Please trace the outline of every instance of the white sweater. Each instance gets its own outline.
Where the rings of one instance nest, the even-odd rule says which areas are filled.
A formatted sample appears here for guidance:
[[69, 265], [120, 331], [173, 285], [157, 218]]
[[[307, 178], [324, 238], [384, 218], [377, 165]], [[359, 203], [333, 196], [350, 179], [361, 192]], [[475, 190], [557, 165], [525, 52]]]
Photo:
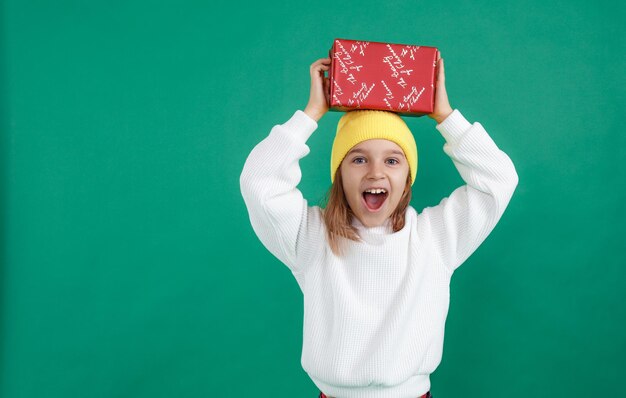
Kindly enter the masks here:
[[452, 160], [466, 184], [458, 188], [436, 206], [426, 208], [419, 214], [409, 205], [404, 228], [393, 234], [389, 220], [382, 226], [366, 228], [354, 217], [353, 222], [364, 242], [348, 241], [344, 257], [335, 257], [327, 243], [320, 206], [309, 206], [297, 186], [301, 179], [299, 161], [311, 151], [305, 142], [317, 128], [317, 123], [299, 109], [286, 123], [274, 126], [269, 134], [249, 154], [240, 177], [240, 187], [254, 231], [265, 247], [291, 270], [304, 296], [303, 343], [301, 365], [317, 387], [328, 396], [340, 398], [414, 398], [429, 391], [431, 374], [441, 362], [445, 325], [449, 304], [449, 284], [452, 273], [473, 253], [493, 229], [503, 213], [518, 183], [518, 177], [511, 159], [497, 147], [480, 123], [470, 124], [457, 109], [436, 127], [447, 141], [442, 148]]

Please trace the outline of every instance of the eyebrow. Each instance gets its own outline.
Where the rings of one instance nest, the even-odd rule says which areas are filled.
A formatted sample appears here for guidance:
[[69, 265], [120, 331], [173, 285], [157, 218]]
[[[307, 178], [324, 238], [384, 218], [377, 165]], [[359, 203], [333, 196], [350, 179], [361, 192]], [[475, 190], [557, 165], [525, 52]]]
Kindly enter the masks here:
[[[350, 150], [346, 156], [356, 153], [366, 154], [367, 152], [361, 149], [355, 148], [357, 149], [352, 149], [351, 152]], [[404, 156], [404, 153], [401, 151], [397, 150], [393, 149], [395, 150], [390, 150], [386, 152], [388, 153], [395, 154], [399, 155]]]

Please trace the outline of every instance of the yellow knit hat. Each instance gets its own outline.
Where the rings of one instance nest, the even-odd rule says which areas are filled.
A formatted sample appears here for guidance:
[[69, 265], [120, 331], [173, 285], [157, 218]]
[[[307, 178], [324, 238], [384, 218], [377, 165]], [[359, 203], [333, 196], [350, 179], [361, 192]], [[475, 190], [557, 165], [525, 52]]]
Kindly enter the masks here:
[[336, 171], [351, 148], [361, 142], [371, 139], [385, 139], [394, 142], [402, 149], [409, 164], [411, 176], [411, 186], [415, 182], [418, 158], [416, 144], [413, 135], [404, 121], [398, 114], [389, 111], [375, 110], [355, 110], [345, 113], [339, 120], [331, 154], [331, 182], [334, 182]]

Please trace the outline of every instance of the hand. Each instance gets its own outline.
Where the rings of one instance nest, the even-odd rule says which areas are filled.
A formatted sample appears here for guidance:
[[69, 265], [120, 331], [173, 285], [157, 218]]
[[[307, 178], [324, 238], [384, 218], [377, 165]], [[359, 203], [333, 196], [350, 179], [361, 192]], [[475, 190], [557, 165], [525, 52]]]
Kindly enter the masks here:
[[444, 61], [441, 57], [439, 50], [437, 56], [437, 78], [435, 94], [435, 101], [433, 113], [426, 115], [435, 120], [438, 124], [444, 121], [453, 110], [449, 103], [445, 85], [445, 78]]
[[329, 110], [329, 78], [324, 76], [325, 71], [329, 70], [331, 61], [329, 57], [319, 59], [310, 66], [311, 84], [309, 101], [304, 111], [308, 115], [312, 118], [317, 121]]

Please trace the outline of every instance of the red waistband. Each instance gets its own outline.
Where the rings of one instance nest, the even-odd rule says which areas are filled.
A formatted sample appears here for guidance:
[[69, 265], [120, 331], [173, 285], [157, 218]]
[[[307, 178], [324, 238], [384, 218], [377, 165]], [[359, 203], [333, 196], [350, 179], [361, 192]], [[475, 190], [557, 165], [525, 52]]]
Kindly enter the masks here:
[[[417, 398], [431, 398], [431, 394], [430, 391]], [[320, 392], [319, 398], [329, 398], [322, 392]]]

